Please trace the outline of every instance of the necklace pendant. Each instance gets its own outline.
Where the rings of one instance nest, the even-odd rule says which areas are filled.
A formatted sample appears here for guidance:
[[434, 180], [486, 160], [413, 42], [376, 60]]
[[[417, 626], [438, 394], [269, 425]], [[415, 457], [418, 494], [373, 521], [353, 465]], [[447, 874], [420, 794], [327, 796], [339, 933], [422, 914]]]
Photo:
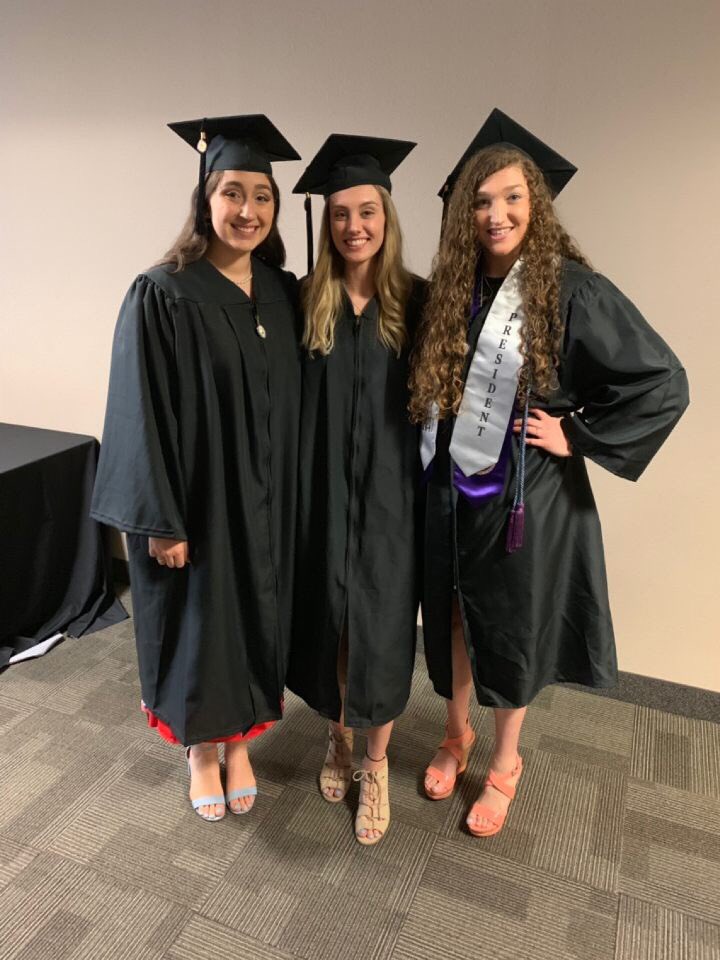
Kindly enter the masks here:
[[266, 329], [264, 327], [261, 323], [256, 323], [256, 333], [263, 339], [265, 339], [267, 335]]

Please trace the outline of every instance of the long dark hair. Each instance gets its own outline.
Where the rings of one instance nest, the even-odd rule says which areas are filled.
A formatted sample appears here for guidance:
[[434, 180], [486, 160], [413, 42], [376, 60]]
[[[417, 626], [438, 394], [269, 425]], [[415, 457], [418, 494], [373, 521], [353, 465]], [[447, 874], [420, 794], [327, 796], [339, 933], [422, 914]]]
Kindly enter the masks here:
[[[189, 214], [179, 234], [169, 249], [158, 263], [162, 265], [172, 265], [176, 273], [189, 264], [201, 259], [206, 253], [212, 234], [212, 226], [208, 221], [208, 235], [200, 235], [195, 228], [195, 214], [198, 190], [197, 185], [192, 194]], [[272, 266], [283, 267], [286, 260], [286, 250], [278, 229], [278, 221], [280, 210], [280, 197], [278, 185], [272, 175], [268, 176], [274, 203], [274, 217], [268, 236], [252, 253]], [[213, 171], [207, 176], [205, 184], [205, 197], [207, 203], [222, 179], [223, 171]]]

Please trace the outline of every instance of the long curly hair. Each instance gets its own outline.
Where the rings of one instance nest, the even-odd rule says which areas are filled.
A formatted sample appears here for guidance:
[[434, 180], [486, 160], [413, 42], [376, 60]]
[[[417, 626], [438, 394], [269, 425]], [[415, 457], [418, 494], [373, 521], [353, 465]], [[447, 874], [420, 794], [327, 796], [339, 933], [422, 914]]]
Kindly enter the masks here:
[[530, 219], [521, 250], [523, 260], [519, 280], [525, 318], [521, 333], [521, 352], [524, 359], [519, 381], [519, 396], [524, 400], [530, 384], [533, 395], [545, 396], [557, 386], [557, 366], [565, 326], [558, 307], [563, 258], [590, 265], [558, 220], [544, 175], [529, 157], [511, 147], [492, 146], [481, 150], [468, 161], [456, 183], [450, 198], [439, 248], [433, 263], [428, 299], [411, 362], [409, 411], [413, 422], [425, 423], [435, 403], [440, 419], [458, 413], [464, 387], [462, 377], [467, 351], [467, 322], [481, 247], [473, 224], [477, 190], [488, 177], [511, 165], [522, 169], [529, 188]]
[[[158, 265], [171, 265], [175, 268], [173, 272], [181, 271], [187, 265], [201, 259], [205, 255], [213, 233], [212, 226], [208, 220], [208, 231], [206, 235], [199, 234], [196, 230], [195, 214], [198, 191], [197, 185], [191, 195], [190, 211], [180, 233], [164, 256], [158, 261]], [[252, 253], [272, 266], [283, 267], [286, 259], [285, 247], [278, 229], [278, 219], [280, 211], [280, 198], [279, 189], [274, 178], [268, 174], [269, 181], [274, 202], [274, 219], [267, 237]], [[207, 204], [217, 188], [223, 176], [223, 171], [213, 171], [207, 177], [205, 183], [205, 196]]]
[[[329, 219], [329, 202], [325, 202], [320, 232], [318, 256], [314, 270], [305, 282], [302, 294], [305, 318], [304, 345], [310, 353], [329, 354], [333, 348], [335, 324], [341, 312], [345, 263], [331, 238]], [[382, 200], [385, 216], [385, 231], [383, 243], [377, 254], [375, 281], [379, 305], [378, 335], [384, 345], [399, 355], [407, 340], [405, 321], [405, 310], [412, 286], [411, 275], [403, 264], [402, 236], [397, 213], [389, 192], [381, 186], [375, 186]]]

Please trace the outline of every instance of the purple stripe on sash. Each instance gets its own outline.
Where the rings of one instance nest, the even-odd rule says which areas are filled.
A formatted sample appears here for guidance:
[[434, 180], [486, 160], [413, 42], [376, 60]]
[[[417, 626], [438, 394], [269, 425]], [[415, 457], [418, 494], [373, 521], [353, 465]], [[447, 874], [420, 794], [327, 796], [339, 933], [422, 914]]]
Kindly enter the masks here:
[[454, 465], [453, 476], [453, 484], [458, 491], [472, 506], [478, 506], [487, 500], [498, 495], [503, 492], [510, 455], [510, 450], [514, 412], [510, 419], [498, 462], [488, 473], [466, 477], [457, 465]]

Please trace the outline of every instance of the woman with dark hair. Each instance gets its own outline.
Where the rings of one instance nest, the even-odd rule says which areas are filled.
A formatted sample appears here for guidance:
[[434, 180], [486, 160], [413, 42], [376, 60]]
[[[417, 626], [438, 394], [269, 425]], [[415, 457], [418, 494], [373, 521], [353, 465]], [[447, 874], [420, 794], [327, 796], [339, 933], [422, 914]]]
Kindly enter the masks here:
[[[298, 159], [295, 150], [263, 115], [174, 123], [171, 128], [200, 152], [200, 175], [187, 224], [162, 262], [137, 278], [125, 298], [115, 332], [106, 419], [92, 511], [93, 518], [126, 532], [143, 706], [149, 722], [168, 741], [186, 745], [191, 776], [190, 799], [196, 812], [206, 821], [249, 810], [257, 793], [246, 743], [281, 717], [291, 614], [300, 392], [299, 328], [295, 277], [281, 269], [286, 254], [278, 230], [279, 197], [269, 160]], [[226, 786], [223, 793], [217, 743], [224, 743]]]
[[[294, 191], [323, 194], [325, 201], [317, 264], [302, 288], [305, 319], [295, 611], [288, 686], [329, 721], [329, 748], [319, 778], [320, 793], [327, 802], [342, 802], [353, 779], [361, 781], [354, 836], [364, 846], [380, 841], [390, 821], [387, 750], [394, 719], [403, 712], [409, 695], [414, 659], [419, 594], [416, 525], [419, 472], [418, 431], [407, 416], [409, 353], [420, 311], [422, 287], [404, 267], [399, 222], [390, 193], [390, 175], [414, 145], [409, 142], [334, 134], [325, 142]], [[352, 770], [353, 729], [367, 729], [367, 748], [359, 770]]]
[[625, 479], [637, 480], [688, 404], [687, 381], [678, 359], [613, 283], [594, 272], [558, 220], [552, 200], [576, 169], [500, 111], [494, 110], [445, 185], [446, 217], [411, 375], [411, 416], [423, 426], [423, 460], [429, 473], [423, 615], [426, 656], [434, 688], [448, 700], [446, 736], [426, 773], [425, 791], [432, 800], [450, 796], [476, 739], [467, 719], [473, 685], [480, 704], [494, 708], [496, 734], [488, 778], [466, 821], [475, 836], [490, 836], [501, 830], [523, 768], [517, 745], [527, 706], [545, 685], [563, 681], [608, 688], [616, 682], [617, 667], [599, 521], [585, 466], [585, 456]]

